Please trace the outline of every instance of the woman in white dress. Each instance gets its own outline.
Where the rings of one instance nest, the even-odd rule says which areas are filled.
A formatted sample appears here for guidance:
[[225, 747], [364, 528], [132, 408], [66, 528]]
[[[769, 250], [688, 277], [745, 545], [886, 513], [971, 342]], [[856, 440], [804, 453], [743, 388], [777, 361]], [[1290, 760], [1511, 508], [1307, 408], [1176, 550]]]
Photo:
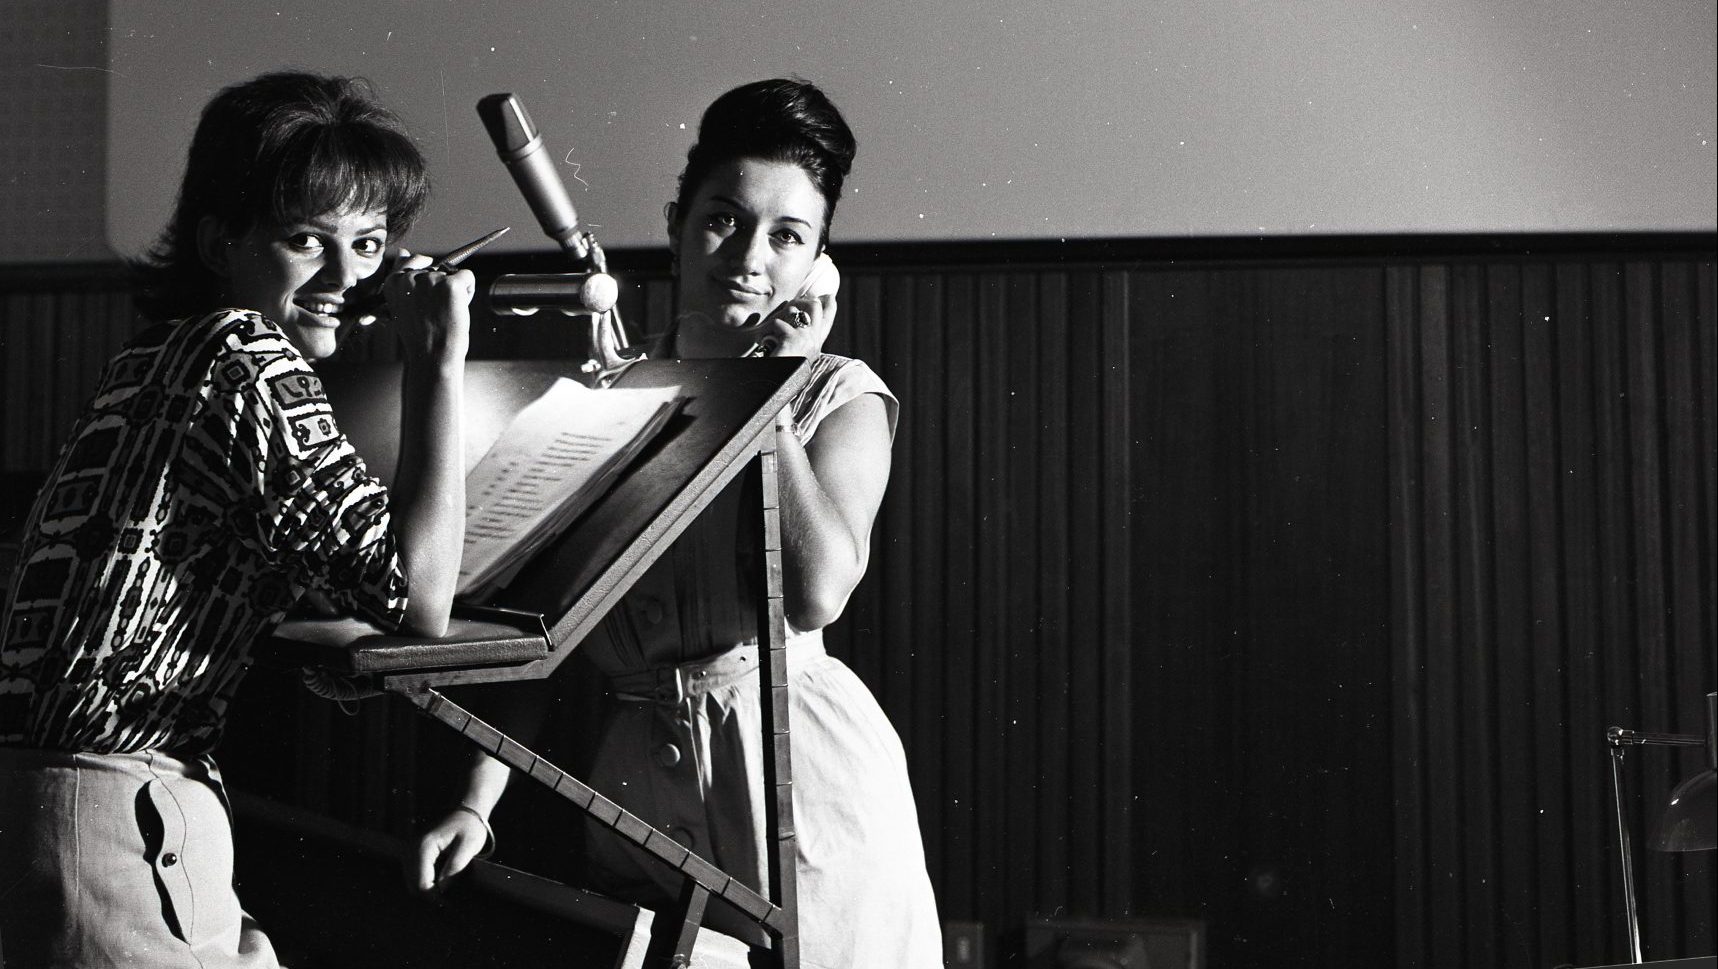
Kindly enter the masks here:
[[[940, 931], [900, 740], [873, 697], [848, 667], [824, 651], [821, 629], [839, 616], [867, 567], [871, 527], [886, 489], [898, 403], [879, 377], [863, 362], [820, 352], [837, 315], [834, 290], [810, 279], [827, 242], [829, 224], [857, 146], [847, 124], [822, 91], [803, 81], [776, 79], [747, 84], [722, 95], [706, 112], [666, 219], [677, 284], [675, 325], [651, 354], [658, 357], [733, 357], [753, 351], [812, 359], [813, 380], [778, 420], [778, 458], [790, 688], [801, 964], [820, 969], [934, 969], [942, 960]], [[741, 511], [731, 488], [635, 587], [580, 649], [609, 677], [612, 701], [589, 782], [608, 797], [759, 891], [767, 880], [755, 619], [737, 537]], [[475, 767], [461, 804], [425, 835], [419, 849], [419, 883], [425, 888], [465, 866], [486, 842], [485, 821], [506, 784], [507, 768], [487, 759]], [[678, 894], [679, 877], [608, 831], [593, 829], [588, 845], [595, 885], [645, 904], [658, 905]], [[706, 922], [754, 942], [763, 941], [756, 929], [717, 905]]]

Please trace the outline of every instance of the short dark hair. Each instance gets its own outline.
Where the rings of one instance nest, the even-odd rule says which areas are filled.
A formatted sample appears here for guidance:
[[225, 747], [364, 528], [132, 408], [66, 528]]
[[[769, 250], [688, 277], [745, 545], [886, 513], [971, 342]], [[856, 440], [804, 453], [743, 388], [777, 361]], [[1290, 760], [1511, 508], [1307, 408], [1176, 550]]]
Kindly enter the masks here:
[[825, 242], [842, 188], [857, 151], [856, 139], [839, 110], [821, 89], [809, 82], [789, 77], [752, 82], [724, 93], [707, 108], [700, 123], [697, 141], [688, 152], [686, 167], [679, 177], [677, 207], [683, 217], [700, 185], [717, 166], [736, 159], [756, 159], [794, 164], [802, 168], [825, 199], [825, 215], [820, 242]]
[[214, 216], [229, 234], [241, 234], [258, 225], [286, 225], [348, 206], [386, 211], [390, 236], [404, 234], [421, 214], [430, 190], [425, 160], [398, 117], [378, 102], [367, 80], [298, 72], [274, 72], [223, 89], [205, 106], [189, 150], [185, 173], [172, 218], [154, 247], [133, 263], [136, 308], [150, 319], [165, 320], [214, 309], [223, 282], [200, 258], [197, 241], [198, 226], [205, 217]]

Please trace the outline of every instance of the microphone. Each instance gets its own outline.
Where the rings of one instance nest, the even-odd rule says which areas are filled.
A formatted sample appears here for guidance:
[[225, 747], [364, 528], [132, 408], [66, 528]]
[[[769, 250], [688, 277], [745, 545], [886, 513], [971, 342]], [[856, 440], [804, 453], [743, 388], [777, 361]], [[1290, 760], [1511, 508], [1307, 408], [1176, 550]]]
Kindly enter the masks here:
[[577, 232], [577, 215], [539, 133], [520, 100], [513, 93], [496, 93], [480, 98], [477, 111], [498, 153], [545, 232], [576, 260], [582, 262], [588, 259], [588, 250]]
[[555, 274], [509, 274], [498, 276], [492, 283], [488, 293], [492, 311], [517, 315], [529, 315], [543, 308], [557, 309], [569, 315], [603, 314], [613, 307], [618, 297], [618, 284], [614, 278], [603, 272]]

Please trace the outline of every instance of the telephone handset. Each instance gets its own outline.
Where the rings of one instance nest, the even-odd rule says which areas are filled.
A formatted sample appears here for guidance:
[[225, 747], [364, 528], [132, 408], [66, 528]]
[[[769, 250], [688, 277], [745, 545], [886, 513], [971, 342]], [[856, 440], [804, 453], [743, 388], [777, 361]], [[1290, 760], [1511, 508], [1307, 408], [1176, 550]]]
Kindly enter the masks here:
[[794, 299], [817, 298], [836, 295], [840, 285], [840, 273], [832, 260], [827, 253], [819, 253]]
[[[819, 299], [836, 296], [840, 286], [840, 272], [826, 252], [818, 255], [795, 295], [786, 302], [790, 303], [809, 298]], [[771, 356], [779, 344], [778, 338], [772, 334], [751, 347], [743, 356], [750, 357]], [[795, 309], [793, 315], [804, 316], [803, 311]]]

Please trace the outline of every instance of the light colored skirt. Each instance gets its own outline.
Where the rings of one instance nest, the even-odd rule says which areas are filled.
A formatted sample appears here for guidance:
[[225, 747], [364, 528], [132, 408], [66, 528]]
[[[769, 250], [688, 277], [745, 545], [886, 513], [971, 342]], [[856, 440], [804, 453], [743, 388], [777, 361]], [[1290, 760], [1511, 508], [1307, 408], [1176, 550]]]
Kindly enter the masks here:
[[233, 888], [233, 844], [231, 822], [218, 770], [208, 758], [186, 761], [158, 752], [111, 755], [0, 747], [0, 967], [7, 969], [174, 969], [274, 969], [278, 964], [272, 946], [241, 909]]
[[[847, 666], [825, 652], [819, 633], [795, 633], [789, 641], [790, 728], [801, 955], [805, 969], [941, 969], [941, 933], [900, 739], [870, 692]], [[620, 707], [606, 727], [590, 778], [595, 789], [756, 889], [767, 879], [756, 646], [739, 646], [716, 657], [670, 669], [610, 677]], [[644, 902], [678, 896], [679, 878], [611, 831], [592, 828], [588, 848], [604, 889]], [[706, 911], [712, 928], [755, 942], [762, 936], [718, 904]]]

